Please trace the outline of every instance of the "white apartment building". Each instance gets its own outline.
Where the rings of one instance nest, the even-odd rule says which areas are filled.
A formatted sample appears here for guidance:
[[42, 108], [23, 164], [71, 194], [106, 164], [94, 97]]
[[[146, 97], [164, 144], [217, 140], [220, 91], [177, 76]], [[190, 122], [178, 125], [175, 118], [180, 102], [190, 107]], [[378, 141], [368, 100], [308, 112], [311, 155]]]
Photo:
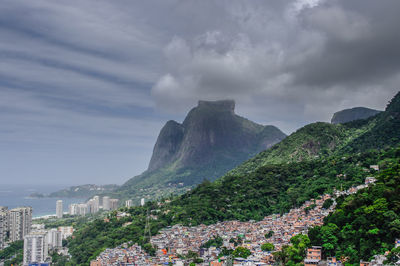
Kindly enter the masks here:
[[30, 207], [18, 207], [20, 208], [15, 208], [10, 210], [9, 215], [9, 220], [10, 240], [13, 242], [19, 240], [23, 240], [25, 236], [29, 234], [31, 230], [32, 220], [32, 208]]
[[111, 210], [115, 210], [118, 209], [118, 204], [119, 200], [117, 199], [110, 199], [110, 208]]
[[100, 201], [100, 197], [98, 196], [94, 196], [93, 199], [93, 210], [90, 212], [95, 213], [99, 211]]
[[58, 230], [54, 228], [52, 229], [50, 229], [47, 234], [47, 239], [48, 247], [49, 249], [53, 249], [57, 248], [62, 247], [62, 233]]
[[56, 205], [56, 214], [57, 218], [62, 218], [63, 216], [63, 201], [61, 200], [57, 200]]
[[125, 202], [125, 206], [129, 208], [130, 206], [131, 208], [133, 204], [132, 200], [126, 200]]
[[103, 199], [103, 210], [110, 210], [110, 197], [108, 196], [104, 196]]
[[82, 204], [70, 204], [69, 207], [69, 214], [72, 215], [81, 215], [83, 216], [87, 214], [88, 212], [88, 205], [84, 203], [80, 203]]
[[24, 241], [23, 264], [27, 265], [31, 263], [38, 263], [45, 262], [48, 256], [48, 250], [47, 233], [44, 231], [36, 231], [38, 232], [33, 232], [29, 234], [24, 237]]

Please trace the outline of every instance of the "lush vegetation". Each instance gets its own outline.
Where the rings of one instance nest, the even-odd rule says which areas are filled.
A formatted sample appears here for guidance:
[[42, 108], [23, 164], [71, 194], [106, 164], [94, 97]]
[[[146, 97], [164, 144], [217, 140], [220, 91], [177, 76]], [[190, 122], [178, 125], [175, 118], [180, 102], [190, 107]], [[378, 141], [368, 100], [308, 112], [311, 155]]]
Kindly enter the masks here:
[[276, 248], [275, 247], [272, 243], [267, 243], [269, 242], [262, 244], [261, 246], [261, 250], [266, 251], [272, 251]]
[[218, 248], [222, 246], [223, 244], [223, 240], [222, 238], [218, 236], [218, 237], [213, 238], [209, 240], [204, 244], [200, 247], [205, 248], [210, 248], [211, 246], [218, 247]]
[[389, 160], [393, 153], [371, 151], [346, 157], [331, 157], [324, 159], [296, 163], [268, 165], [258, 168], [255, 172], [244, 175], [238, 175], [230, 174], [213, 183], [205, 181], [193, 190], [173, 200], [168, 207], [169, 214], [161, 216], [169, 222], [176, 222], [188, 225], [211, 224], [224, 220], [260, 220], [267, 215], [274, 213], [285, 213], [295, 206], [299, 206], [309, 199], [318, 197], [320, 194], [332, 192], [334, 187], [345, 189], [356, 184], [360, 184], [364, 182], [365, 177], [372, 174], [368, 171], [369, 165]]
[[63, 217], [62, 219], [54, 218], [43, 218], [31, 220], [33, 224], [44, 224], [46, 229], [52, 228], [56, 228], [60, 226], [73, 226], [74, 228], [78, 228], [82, 225], [86, 223], [94, 220], [97, 218], [102, 217], [102, 213], [98, 213], [94, 214], [89, 214], [85, 216], [75, 216]]
[[[316, 198], [320, 194], [332, 192], [334, 188], [345, 189], [364, 182], [365, 176], [369, 176], [375, 172], [369, 169], [369, 165], [378, 164], [381, 169], [386, 169], [399, 159], [399, 150], [387, 148], [387, 142], [398, 146], [399, 107], [399, 93], [384, 112], [370, 119], [348, 123], [343, 125], [332, 125], [324, 123], [317, 123], [302, 128], [271, 149], [258, 155], [213, 183], [206, 180], [194, 189], [180, 196], [146, 203], [144, 207], [136, 207], [126, 210], [132, 216], [118, 219], [115, 213], [111, 214], [108, 220], [97, 219], [80, 227], [68, 244], [73, 258], [73, 263], [86, 265], [107, 247], [113, 247], [126, 242], [140, 243], [149, 253], [155, 252], [144, 235], [146, 215], [150, 213], [158, 218], [150, 221], [152, 234], [156, 234], [161, 228], [175, 224], [193, 225], [210, 224], [225, 220], [259, 220], [272, 213], [284, 213], [312, 198]], [[333, 235], [338, 239], [338, 247], [350, 238], [340, 238], [335, 225], [339, 228], [349, 219], [357, 219], [358, 212], [351, 217], [347, 217], [343, 220], [332, 220], [319, 232], [314, 230], [313, 242], [322, 242], [329, 254], [344, 254], [350, 257], [351, 251], [365, 245], [351, 246], [347, 251], [334, 249], [330, 242]], [[279, 256], [283, 261], [297, 263], [301, 260], [299, 256], [305, 245], [306, 239], [295, 240], [290, 247], [285, 248]], [[374, 227], [367, 230], [368, 236], [376, 240], [376, 235], [380, 236], [380, 227]], [[344, 211], [354, 205], [345, 205], [348, 201], [338, 199], [339, 209]], [[379, 201], [377, 208], [388, 206], [395, 203]], [[374, 197], [381, 198], [378, 194], [368, 199], [374, 204]], [[363, 258], [369, 255], [366, 253], [360, 253]], [[390, 248], [382, 245], [377, 249]], [[371, 249], [370, 254], [378, 251]], [[353, 238], [359, 236], [357, 231]], [[227, 254], [232, 251], [225, 250]], [[386, 192], [382, 192], [384, 197]], [[397, 217], [393, 215], [389, 218]]]
[[2, 250], [0, 250], [0, 261], [4, 260], [4, 264], [5, 266], [16, 265], [22, 263], [23, 259], [23, 247], [24, 243], [23, 240], [19, 240], [21, 241], [16, 241], [12, 243], [6, 248]]
[[244, 247], [237, 247], [232, 253], [233, 257], [238, 258], [245, 258], [245, 259], [251, 255], [251, 251], [248, 249]]
[[332, 124], [319, 122], [307, 125], [301, 128], [270, 149], [260, 153], [230, 172], [232, 174], [245, 174], [253, 172], [258, 168], [270, 164], [274, 164], [312, 160], [334, 155], [338, 156], [366, 151], [370, 149], [386, 149], [397, 145], [400, 141], [400, 107], [400, 92], [391, 101], [384, 112], [365, 120], [358, 120], [343, 124]]
[[[206, 181], [190, 192], [176, 198], [171, 198], [159, 201], [147, 202], [145, 206], [125, 209], [131, 216], [118, 219], [115, 211], [111, 213], [108, 219], [97, 219], [86, 224], [82, 224], [74, 235], [74, 239], [70, 239], [68, 245], [73, 256], [73, 263], [86, 265], [107, 247], [113, 247], [129, 241], [143, 245], [150, 253], [154, 251], [150, 245], [145, 245], [149, 238], [144, 238], [144, 231], [147, 212], [158, 217], [150, 220], [151, 233], [155, 234], [162, 228], [175, 224], [194, 225], [214, 223], [218, 221], [239, 219], [240, 220], [261, 219], [267, 215], [278, 212], [285, 212], [311, 198], [315, 198], [322, 193], [332, 192], [334, 186], [345, 189], [356, 184], [363, 183], [365, 177], [371, 175], [368, 169], [370, 164], [378, 164], [383, 168], [398, 157], [395, 149], [383, 152], [373, 151], [346, 157], [330, 157], [326, 159], [261, 167], [254, 173], [243, 176], [237, 176], [231, 175], [213, 183]], [[218, 245], [218, 238], [207, 244]]]
[[310, 240], [307, 235], [300, 234], [291, 238], [290, 241], [291, 245], [284, 245], [281, 250], [273, 253], [275, 260], [282, 265], [291, 266], [299, 266], [303, 265], [304, 255], [306, 254], [306, 250], [310, 245]]
[[[394, 161], [388, 163], [388, 168], [379, 175], [378, 181], [375, 185], [359, 191], [357, 194], [338, 198], [336, 211], [325, 219], [323, 226], [314, 228], [308, 233], [313, 245], [322, 245], [325, 256], [335, 256], [339, 258], [348, 258], [348, 262], [357, 264], [361, 260], [370, 260], [373, 255], [382, 254], [393, 248], [395, 239], [400, 237], [400, 148], [394, 151]], [[398, 251], [394, 250], [394, 254]]]

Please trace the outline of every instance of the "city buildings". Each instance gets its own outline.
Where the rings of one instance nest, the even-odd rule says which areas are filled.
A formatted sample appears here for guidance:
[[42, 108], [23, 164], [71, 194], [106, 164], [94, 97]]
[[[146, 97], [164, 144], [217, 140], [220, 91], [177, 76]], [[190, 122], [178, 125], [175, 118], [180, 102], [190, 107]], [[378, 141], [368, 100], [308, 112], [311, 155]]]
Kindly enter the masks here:
[[143, 197], [141, 200], [141, 206], [144, 206], [145, 204], [145, 199]]
[[47, 241], [49, 250], [57, 248], [62, 247], [62, 233], [58, 230], [55, 228], [51, 229], [50, 229], [47, 234]]
[[88, 212], [88, 205], [84, 203], [80, 203], [82, 204], [70, 204], [69, 207], [69, 214], [72, 215], [81, 215], [83, 216], [87, 214]]
[[4, 248], [6, 237], [6, 236], [8, 229], [8, 216], [7, 212], [0, 210], [0, 250]]
[[0, 206], [0, 212], [1, 212], [5, 213], [7, 217], [6, 216], [5, 223], [5, 227], [6, 231], [9, 231], [9, 212], [8, 207], [2, 206]]
[[103, 210], [110, 210], [110, 197], [108, 196], [104, 196], [103, 199]]
[[117, 199], [110, 199], [110, 208], [111, 210], [115, 210], [118, 209], [118, 204], [119, 200]]
[[98, 196], [94, 196], [93, 199], [94, 204], [93, 205], [93, 210], [90, 212], [95, 213], [99, 211], [100, 201], [100, 197]]
[[46, 261], [48, 257], [48, 250], [47, 233], [44, 231], [37, 231], [29, 234], [24, 237], [24, 242], [23, 263], [24, 265], [28, 265], [32, 263], [41, 263]]
[[132, 200], [126, 200], [125, 202], [125, 206], [129, 208], [130, 207], [132, 207]]
[[[326, 200], [332, 199], [332, 195], [325, 194], [319, 197], [305, 202], [301, 207], [295, 208], [284, 214], [273, 214], [265, 217], [260, 221], [226, 221], [210, 225], [200, 225], [192, 227], [183, 226], [178, 224], [164, 228], [158, 234], [151, 237], [150, 242], [156, 250], [155, 256], [151, 256], [134, 243], [125, 243], [115, 248], [107, 249], [91, 262], [90, 266], [109, 265], [140, 265], [165, 265], [171, 262], [175, 265], [182, 264], [182, 257], [190, 251], [194, 252], [208, 265], [219, 265], [220, 254], [221, 250], [215, 247], [204, 248], [201, 246], [211, 239], [218, 237], [222, 238], [222, 248], [235, 249], [234, 240], [239, 238], [243, 241], [240, 245], [250, 250], [252, 254], [245, 262], [243, 258], [235, 258], [235, 265], [270, 265], [275, 262], [271, 252], [261, 250], [261, 245], [266, 242], [272, 243], [276, 250], [281, 250], [284, 245], [288, 245], [292, 237], [298, 234], [307, 234], [309, 228], [323, 225], [325, 217], [335, 209], [336, 201], [327, 209], [322, 207]], [[307, 250], [307, 257], [304, 262], [307, 266], [316, 265], [321, 262], [322, 247], [314, 246]], [[344, 191], [333, 191], [337, 195], [349, 195], [355, 193], [360, 189], [367, 187], [369, 185], [360, 185]], [[340, 266], [339, 261], [332, 257], [327, 260], [329, 266]], [[273, 234], [266, 240], [265, 235], [272, 230]], [[157, 215], [151, 215], [150, 219], [157, 219]], [[394, 243], [400, 245], [400, 239]], [[117, 212], [116, 217], [123, 216]]]
[[61, 200], [57, 200], [56, 205], [56, 214], [57, 218], [62, 218], [63, 216], [63, 201]]
[[94, 199], [90, 199], [87, 203], [87, 207], [88, 213], [95, 213], [95, 203]]
[[[89, 200], [85, 203], [75, 204], [70, 204], [69, 207], [69, 214], [72, 215], [81, 215], [83, 216], [89, 213], [96, 213], [100, 210], [100, 206], [99, 204], [100, 200], [100, 196], [94, 196], [93, 198]], [[108, 196], [104, 196], [102, 199], [102, 209], [106, 211], [110, 210], [114, 210], [118, 209], [119, 204], [119, 200], [117, 199], [112, 199]]]
[[309, 248], [308, 247], [306, 254], [306, 259], [304, 260], [304, 264], [305, 266], [309, 266], [318, 265], [322, 258], [322, 247], [320, 246], [313, 246]]
[[18, 207], [20, 208], [15, 208], [10, 210], [9, 215], [9, 221], [10, 241], [13, 242], [19, 240], [23, 240], [25, 236], [29, 234], [31, 230], [32, 220], [32, 208], [30, 207]]

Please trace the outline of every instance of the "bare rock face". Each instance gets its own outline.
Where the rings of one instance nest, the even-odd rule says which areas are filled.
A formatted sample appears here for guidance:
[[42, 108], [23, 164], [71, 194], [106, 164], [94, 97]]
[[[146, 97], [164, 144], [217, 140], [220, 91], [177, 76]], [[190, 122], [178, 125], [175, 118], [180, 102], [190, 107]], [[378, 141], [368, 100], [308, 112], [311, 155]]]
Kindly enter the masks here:
[[189, 112], [183, 122], [168, 121], [161, 130], [155, 145], [148, 169], [143, 173], [130, 179], [118, 189], [118, 193], [127, 197], [140, 199], [142, 197], [158, 197], [185, 190], [187, 186], [191, 186], [201, 183], [205, 178], [211, 181], [216, 179], [261, 151], [266, 149], [279, 142], [287, 136], [275, 126], [264, 126], [248, 120], [235, 114], [235, 102], [231, 100], [223, 101], [199, 101], [198, 105]]
[[184, 133], [184, 129], [182, 125], [170, 119], [162, 129], [159, 135], [156, 143], [153, 150], [153, 154], [150, 162], [148, 170], [151, 171], [159, 168], [165, 165], [173, 160], [181, 145]]
[[174, 164], [175, 168], [194, 167], [198, 167], [209, 163], [216, 160], [236, 162], [244, 160], [250, 156], [271, 146], [286, 137], [279, 129], [273, 126], [264, 126], [257, 124], [234, 114], [235, 102], [231, 100], [225, 100], [223, 101], [199, 101], [198, 106], [192, 109], [188, 114], [182, 124], [172, 121], [167, 122], [161, 131], [154, 148], [148, 171], [154, 171], [169, 164]]
[[332, 116], [331, 123], [334, 124], [340, 124], [350, 122], [356, 120], [362, 119], [366, 119], [377, 114], [381, 112], [382, 111], [367, 108], [363, 107], [354, 107], [356, 108], [347, 109], [334, 113], [333, 118]]

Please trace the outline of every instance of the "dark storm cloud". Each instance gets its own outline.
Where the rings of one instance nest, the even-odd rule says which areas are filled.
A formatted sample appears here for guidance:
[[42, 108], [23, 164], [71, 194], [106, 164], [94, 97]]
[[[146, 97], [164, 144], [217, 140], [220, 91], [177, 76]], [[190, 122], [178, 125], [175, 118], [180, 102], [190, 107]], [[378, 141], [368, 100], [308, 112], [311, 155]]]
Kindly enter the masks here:
[[367, 1], [363, 2], [303, 0], [298, 1], [256, 2], [233, 1], [231, 5], [225, 7], [221, 15], [226, 21], [234, 21], [228, 25], [210, 23], [208, 29], [195, 35], [176, 34], [164, 50], [167, 68], [165, 74], [158, 81], [152, 91], [158, 105], [164, 108], [183, 110], [194, 104], [198, 98], [217, 99], [228, 97], [236, 99], [238, 108], [246, 115], [259, 121], [280, 124], [288, 133], [306, 123], [317, 120], [328, 121], [334, 111], [357, 105], [363, 105], [375, 108], [383, 108], [388, 99], [396, 93], [399, 76], [399, 33], [395, 25], [399, 25], [399, 17], [394, 10], [399, 10], [399, 1]]
[[325, 45], [319, 53], [291, 69], [296, 73], [295, 81], [306, 85], [317, 86], [329, 86], [342, 83], [352, 85], [357, 84], [361, 85], [366, 83], [389, 78], [397, 74], [400, 67], [400, 33], [397, 26], [400, 25], [400, 18], [397, 13], [400, 8], [400, 1], [377, 1], [369, 0], [360, 2], [356, 5], [351, 1], [339, 1], [327, 2], [302, 14], [302, 26], [310, 30], [323, 34]]

